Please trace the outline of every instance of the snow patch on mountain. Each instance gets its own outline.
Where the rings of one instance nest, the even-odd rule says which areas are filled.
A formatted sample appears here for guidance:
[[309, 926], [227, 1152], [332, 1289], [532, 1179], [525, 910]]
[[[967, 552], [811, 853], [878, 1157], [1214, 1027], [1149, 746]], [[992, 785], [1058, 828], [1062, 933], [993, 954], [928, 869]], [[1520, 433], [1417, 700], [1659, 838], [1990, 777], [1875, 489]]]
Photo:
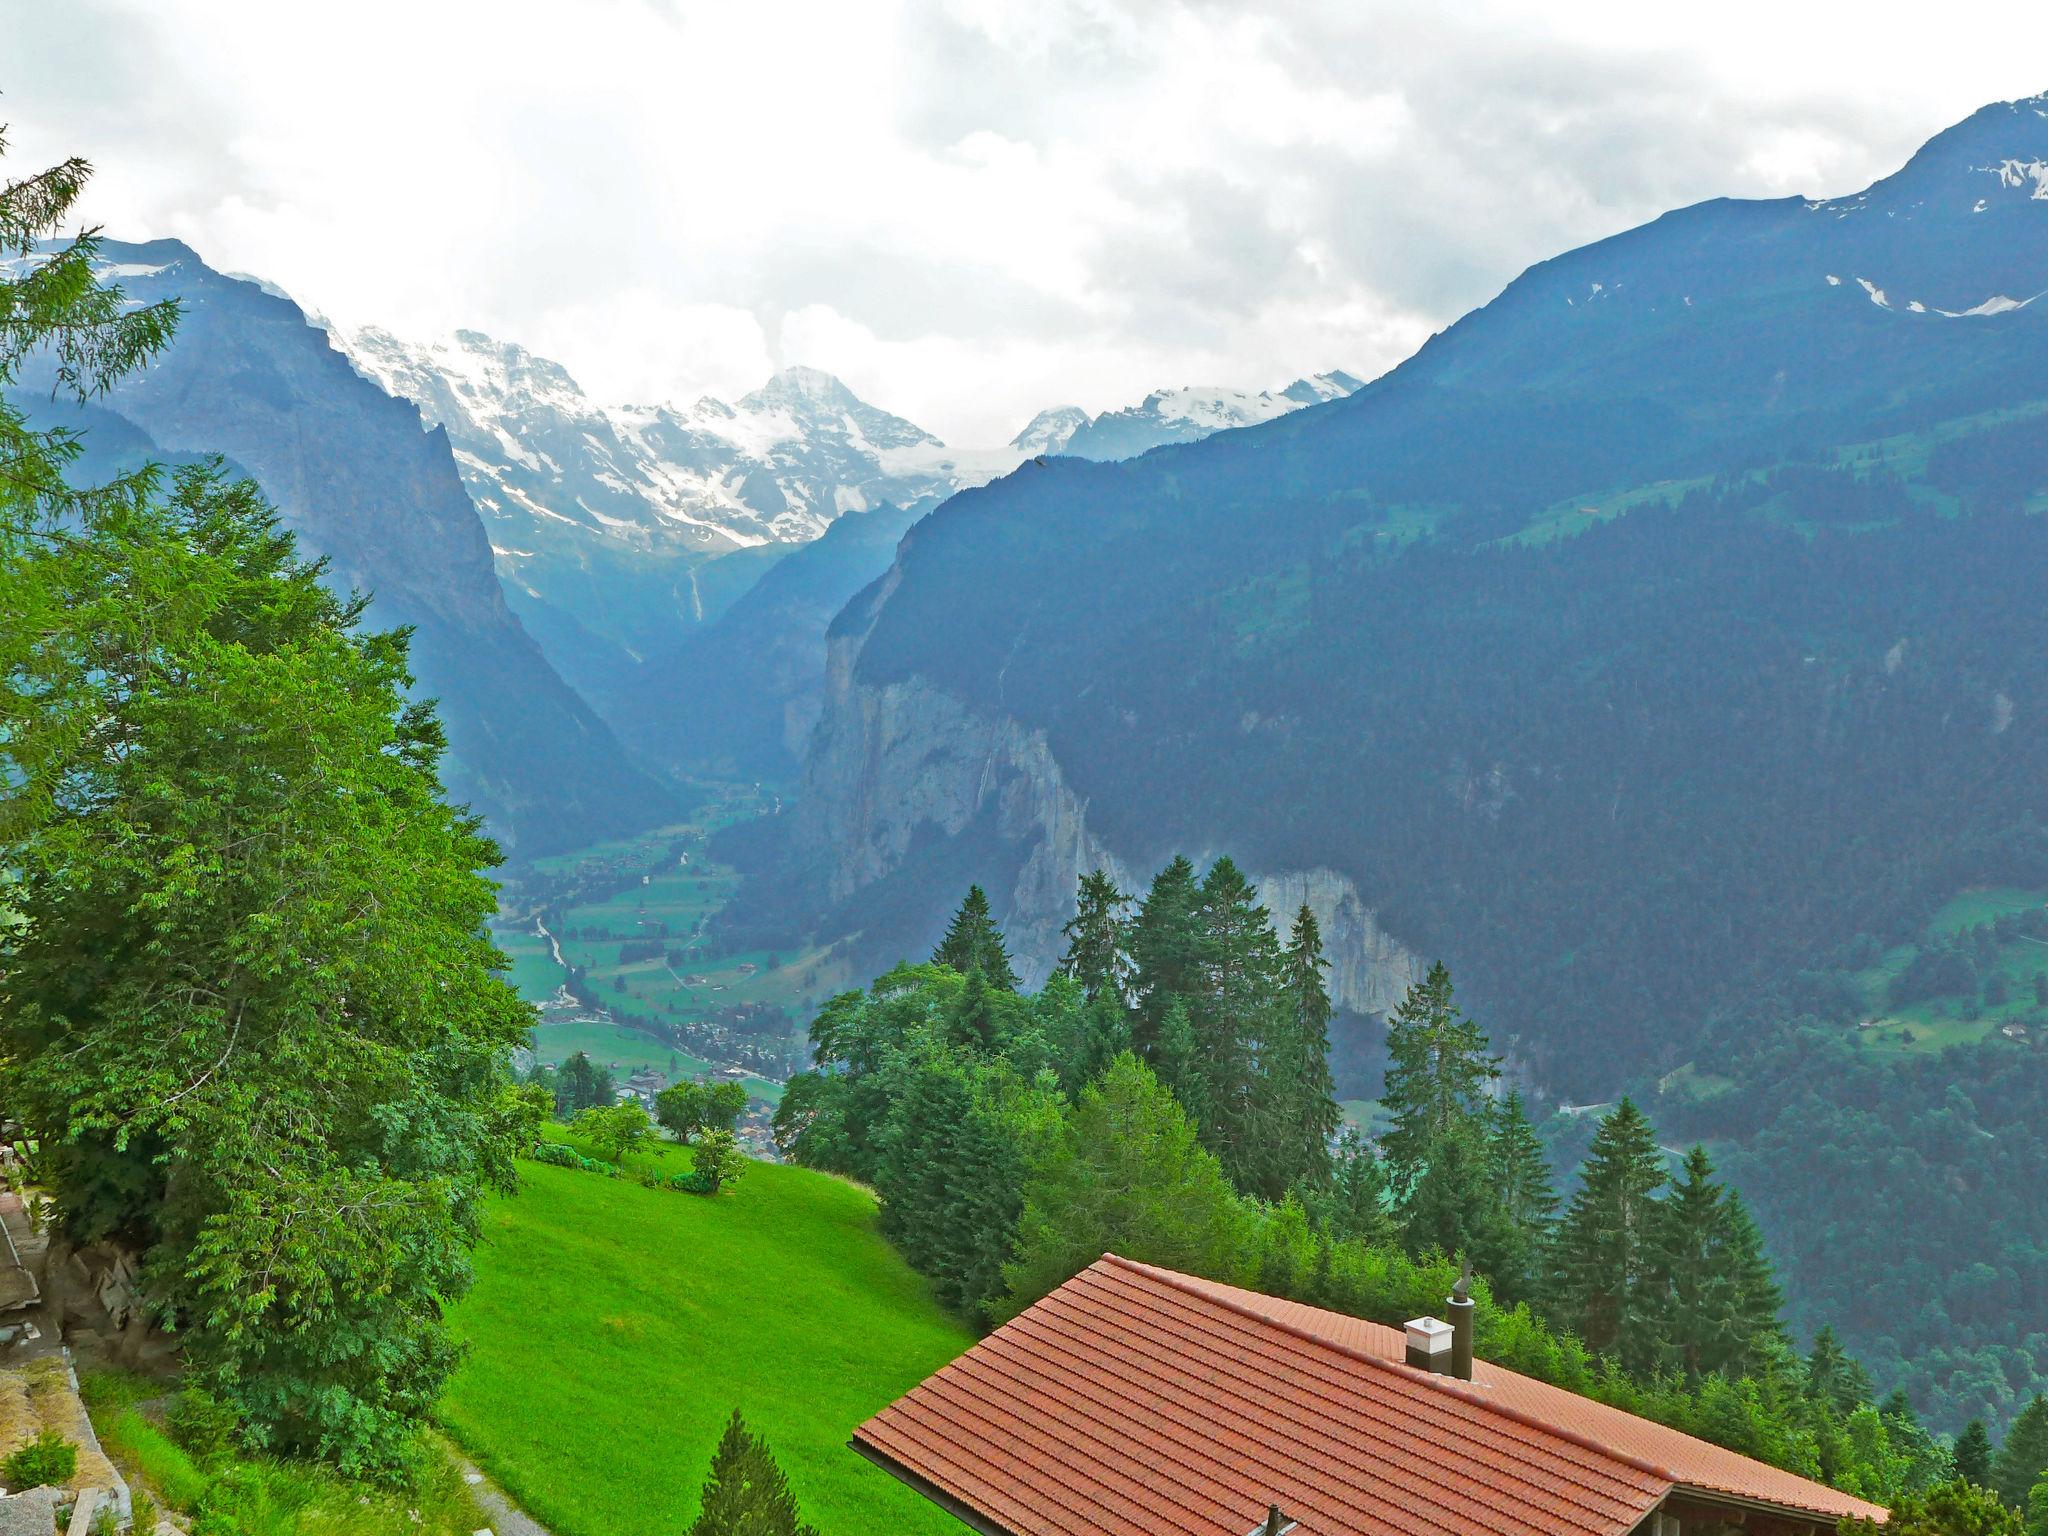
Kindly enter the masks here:
[[1219, 431], [1260, 424], [1302, 408], [1343, 398], [1361, 387], [1361, 381], [1340, 370], [1299, 379], [1282, 390], [1251, 392], [1208, 385], [1156, 390], [1137, 405], [1088, 418], [1074, 406], [1040, 414], [1012, 444], [1022, 447], [1029, 438], [1045, 445], [1039, 450], [1102, 460], [1127, 458], [1164, 444], [1195, 441]]
[[[562, 365], [471, 329], [431, 343], [410, 343], [372, 326], [337, 337], [359, 372], [418, 406], [427, 425], [446, 428], [478, 505], [500, 522], [564, 521], [620, 543], [703, 553], [815, 537], [837, 516], [888, 502], [906, 505], [938, 499], [1013, 467], [1018, 456], [953, 455], [933, 434], [865, 402], [832, 375], [810, 368], [788, 368], [736, 403], [706, 397], [689, 404], [607, 406], [591, 401]], [[494, 541], [507, 549], [523, 547], [516, 531]]]

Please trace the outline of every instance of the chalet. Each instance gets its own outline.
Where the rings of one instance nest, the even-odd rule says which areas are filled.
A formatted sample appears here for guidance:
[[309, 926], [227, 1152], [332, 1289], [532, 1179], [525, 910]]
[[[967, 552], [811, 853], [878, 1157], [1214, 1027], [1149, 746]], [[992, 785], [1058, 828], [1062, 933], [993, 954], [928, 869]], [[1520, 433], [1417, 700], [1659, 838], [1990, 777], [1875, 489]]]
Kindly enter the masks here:
[[852, 1448], [986, 1536], [1459, 1536], [1821, 1536], [1847, 1515], [1884, 1519], [1881, 1507], [1471, 1356], [1471, 1302], [1450, 1297], [1451, 1322], [1420, 1318], [1403, 1330], [1107, 1256], [857, 1428]]

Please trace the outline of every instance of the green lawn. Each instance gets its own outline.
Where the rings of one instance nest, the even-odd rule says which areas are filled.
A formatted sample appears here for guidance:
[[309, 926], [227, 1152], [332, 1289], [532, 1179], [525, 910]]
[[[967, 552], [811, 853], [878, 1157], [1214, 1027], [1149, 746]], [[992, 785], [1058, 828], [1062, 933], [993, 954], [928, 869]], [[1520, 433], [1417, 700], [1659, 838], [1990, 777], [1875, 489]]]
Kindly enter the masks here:
[[[523, 1191], [489, 1206], [475, 1287], [451, 1318], [472, 1351], [444, 1397], [442, 1417], [456, 1440], [557, 1536], [675, 1536], [688, 1528], [722, 1423], [736, 1406], [770, 1442], [809, 1518], [827, 1536], [958, 1536], [956, 1523], [845, 1448], [854, 1426], [969, 1345], [974, 1334], [936, 1307], [927, 1288], [875, 1231], [873, 1196], [856, 1186], [805, 1170], [752, 1163], [740, 1184], [711, 1200], [577, 1171], [523, 1163]], [[687, 1155], [673, 1149], [650, 1165], [681, 1172]]]

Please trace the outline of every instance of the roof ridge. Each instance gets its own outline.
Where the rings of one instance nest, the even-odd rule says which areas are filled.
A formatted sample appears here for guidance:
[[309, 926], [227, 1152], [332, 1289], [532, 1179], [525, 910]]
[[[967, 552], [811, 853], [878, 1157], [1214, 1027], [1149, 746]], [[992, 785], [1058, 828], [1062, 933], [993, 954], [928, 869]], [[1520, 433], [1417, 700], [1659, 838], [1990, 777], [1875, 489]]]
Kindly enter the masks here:
[[1678, 1486], [1694, 1486], [1669, 1468], [1616, 1449], [1589, 1436], [1484, 1396], [1460, 1380], [1424, 1370], [1361, 1350], [1250, 1305], [1189, 1283], [1191, 1277], [1105, 1252], [1104, 1259], [1120, 1267], [1142, 1273], [1186, 1294], [1194, 1295], [1239, 1314], [1372, 1367], [1427, 1386], [1527, 1427], [1555, 1436], [1592, 1453]]

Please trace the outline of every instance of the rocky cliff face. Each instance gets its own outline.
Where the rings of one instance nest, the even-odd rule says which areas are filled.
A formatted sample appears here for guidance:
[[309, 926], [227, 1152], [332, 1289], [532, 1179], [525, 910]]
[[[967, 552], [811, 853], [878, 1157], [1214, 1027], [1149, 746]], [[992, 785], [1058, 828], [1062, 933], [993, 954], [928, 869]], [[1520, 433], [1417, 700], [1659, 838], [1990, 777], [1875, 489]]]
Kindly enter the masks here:
[[[998, 839], [1006, 855], [987, 864], [1015, 874], [990, 892], [1020, 971], [1032, 986], [1044, 981], [1061, 953], [1079, 879], [1096, 868], [1108, 870], [1123, 890], [1142, 894], [1155, 868], [1179, 851], [1203, 861], [1226, 850], [1121, 850], [1110, 847], [1089, 827], [1088, 802], [1072, 790], [1042, 731], [976, 711], [921, 678], [873, 686], [855, 676], [860, 635], [842, 632], [830, 641], [824, 714], [812, 739], [795, 832], [798, 855], [810, 868], [825, 871], [831, 902], [857, 912], [860, 892], [899, 871], [935, 836], [956, 840], [981, 827]], [[1292, 914], [1305, 902], [1318, 917], [1331, 965], [1328, 983], [1339, 1008], [1384, 1015], [1423, 971], [1421, 960], [1379, 925], [1376, 910], [1351, 879], [1331, 868], [1248, 872], [1282, 933]], [[861, 601], [873, 612], [888, 596], [894, 571]]]

